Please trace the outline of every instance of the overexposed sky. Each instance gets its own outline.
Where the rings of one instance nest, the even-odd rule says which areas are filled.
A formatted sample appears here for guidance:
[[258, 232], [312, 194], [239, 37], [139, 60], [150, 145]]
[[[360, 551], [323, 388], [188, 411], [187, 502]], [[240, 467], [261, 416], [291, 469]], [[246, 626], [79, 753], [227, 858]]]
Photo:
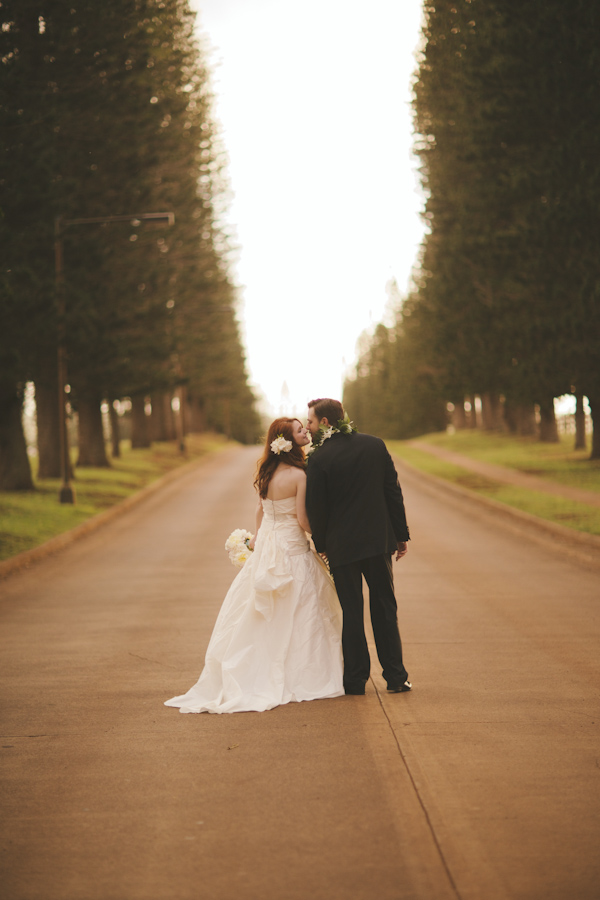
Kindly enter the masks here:
[[[273, 412], [304, 413], [306, 402], [316, 396], [341, 397], [344, 374], [355, 358], [359, 334], [383, 318], [387, 301], [386, 284], [393, 277], [405, 291], [423, 232], [419, 216], [422, 200], [411, 150], [410, 84], [421, 22], [421, 0], [305, 0], [302, 4], [288, 0], [190, 0], [199, 13], [199, 28], [210, 44], [216, 116], [229, 157], [229, 178], [234, 196], [227, 218], [235, 227], [239, 253], [235, 273], [243, 297], [240, 313], [251, 381], [265, 396]], [[289, 391], [281, 405], [284, 381]]]

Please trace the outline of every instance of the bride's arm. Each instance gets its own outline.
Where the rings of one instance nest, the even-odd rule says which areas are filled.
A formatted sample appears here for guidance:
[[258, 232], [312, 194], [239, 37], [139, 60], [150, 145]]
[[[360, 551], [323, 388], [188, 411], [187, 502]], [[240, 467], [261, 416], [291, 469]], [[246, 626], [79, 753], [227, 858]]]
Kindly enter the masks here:
[[254, 536], [248, 545], [250, 550], [254, 550], [255, 543], [256, 539], [263, 517], [263, 509], [262, 504], [260, 498], [259, 499], [256, 511], [255, 526], [255, 532]]
[[311, 528], [306, 511], [306, 506], [305, 502], [306, 498], [306, 477], [305, 473], [298, 470], [294, 470], [298, 472], [296, 500], [296, 510], [298, 521], [303, 530], [310, 534], [311, 532]]

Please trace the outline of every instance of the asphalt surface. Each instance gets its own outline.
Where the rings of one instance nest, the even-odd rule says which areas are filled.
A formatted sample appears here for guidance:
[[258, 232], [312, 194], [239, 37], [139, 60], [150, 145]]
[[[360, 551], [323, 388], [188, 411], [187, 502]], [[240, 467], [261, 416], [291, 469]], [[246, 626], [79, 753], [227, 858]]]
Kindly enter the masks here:
[[505, 900], [596, 900], [600, 895], [599, 599], [600, 569], [563, 556], [559, 542], [530, 540], [526, 529], [508, 529], [490, 512], [424, 488], [406, 472], [402, 476], [412, 537], [408, 557], [395, 565], [400, 625], [413, 693], [387, 696], [375, 656], [366, 696], [293, 704], [260, 714], [184, 716], [161, 704], [196, 681], [220, 603], [235, 573], [222, 546], [233, 527], [253, 527], [255, 500], [251, 485], [256, 447], [215, 456], [78, 543], [0, 583], [0, 652], [2, 679], [2, 798], [0, 897], [10, 900], [352, 900]]

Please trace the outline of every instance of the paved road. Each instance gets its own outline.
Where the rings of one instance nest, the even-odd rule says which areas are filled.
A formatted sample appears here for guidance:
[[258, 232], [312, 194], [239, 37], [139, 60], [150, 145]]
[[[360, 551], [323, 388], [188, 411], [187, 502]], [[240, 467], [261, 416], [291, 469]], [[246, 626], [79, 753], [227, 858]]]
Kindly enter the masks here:
[[161, 702], [195, 682], [219, 605], [233, 574], [222, 545], [231, 528], [251, 526], [255, 501], [250, 484], [256, 449], [230, 451], [175, 482], [129, 513], [55, 557], [0, 584], [3, 796], [1, 898], [8, 900], [338, 900], [598, 900], [600, 879], [598, 855], [600, 756], [598, 737], [599, 572], [562, 558], [558, 546], [546, 547], [503, 529], [488, 512], [474, 513], [405, 479], [404, 483], [413, 539], [408, 557], [396, 565], [401, 626], [414, 692], [388, 697], [375, 666], [366, 696], [290, 705], [262, 714], [183, 716]]

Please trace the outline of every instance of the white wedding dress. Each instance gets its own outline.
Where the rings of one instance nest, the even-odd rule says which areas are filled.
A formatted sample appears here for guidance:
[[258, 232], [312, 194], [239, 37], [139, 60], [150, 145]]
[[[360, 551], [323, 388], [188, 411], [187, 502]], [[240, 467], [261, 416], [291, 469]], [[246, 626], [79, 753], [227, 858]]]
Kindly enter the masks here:
[[166, 701], [165, 706], [179, 707], [181, 713], [226, 713], [267, 710], [289, 702], [335, 697], [344, 694], [341, 640], [342, 614], [333, 584], [320, 557], [311, 548], [297, 518], [295, 496], [281, 500], [262, 500], [264, 515], [251, 556], [233, 582], [224, 600], [207, 650], [204, 669], [197, 683], [185, 694]]

